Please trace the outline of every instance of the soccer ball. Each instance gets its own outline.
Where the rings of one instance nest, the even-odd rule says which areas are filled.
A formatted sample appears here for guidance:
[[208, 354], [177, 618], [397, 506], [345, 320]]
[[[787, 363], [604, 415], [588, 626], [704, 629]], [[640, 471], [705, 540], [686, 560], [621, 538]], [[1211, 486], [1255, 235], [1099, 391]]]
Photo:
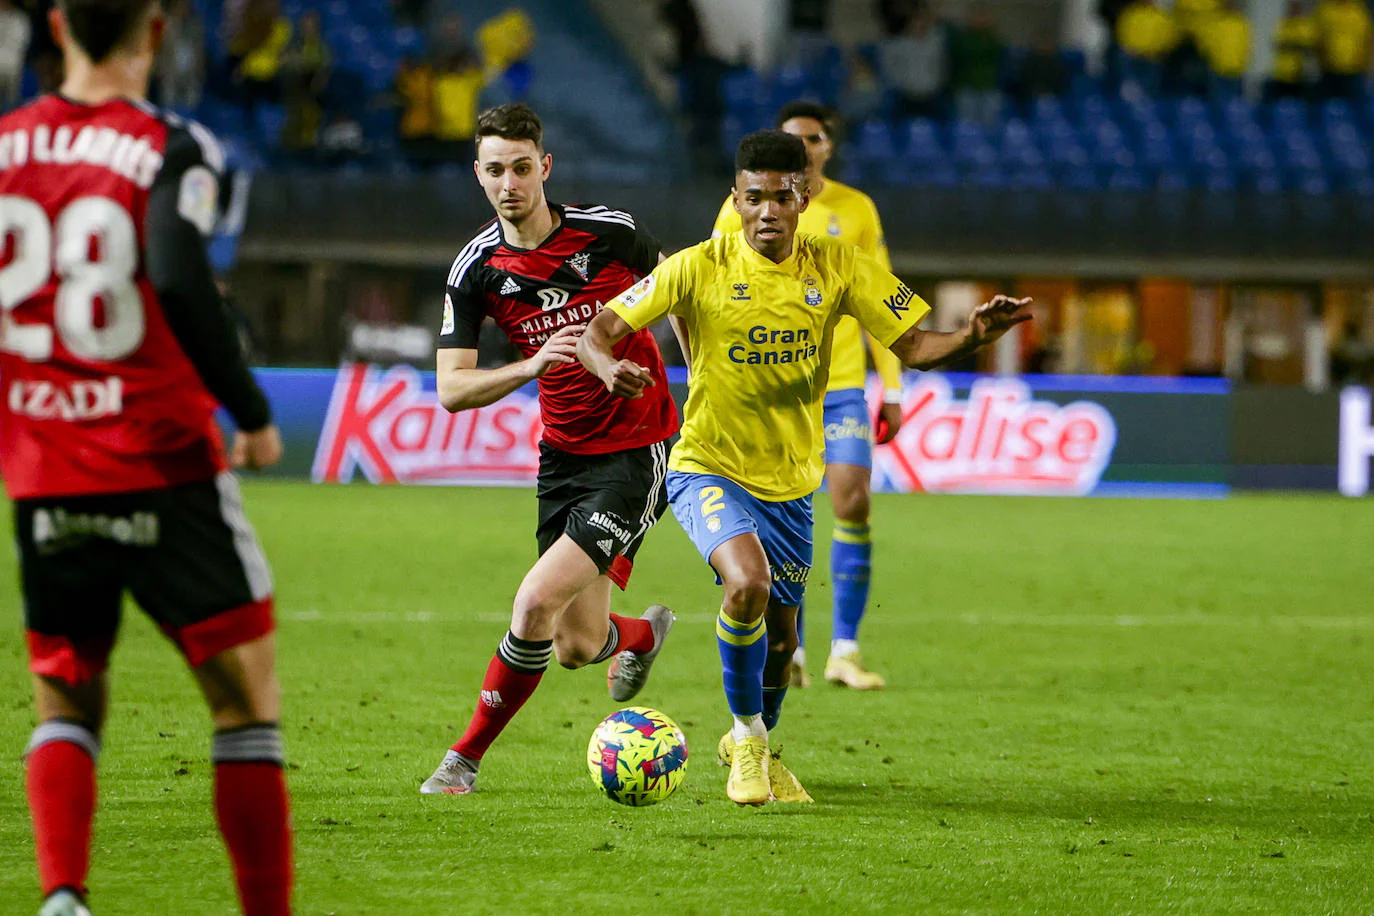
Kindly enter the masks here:
[[688, 757], [688, 747], [684, 734], [674, 721], [663, 713], [644, 707], [630, 707], [615, 712], [598, 724], [591, 737], [588, 749], [588, 767], [593, 781], [612, 801], [629, 806], [646, 806], [658, 803], [671, 795], [683, 781]]

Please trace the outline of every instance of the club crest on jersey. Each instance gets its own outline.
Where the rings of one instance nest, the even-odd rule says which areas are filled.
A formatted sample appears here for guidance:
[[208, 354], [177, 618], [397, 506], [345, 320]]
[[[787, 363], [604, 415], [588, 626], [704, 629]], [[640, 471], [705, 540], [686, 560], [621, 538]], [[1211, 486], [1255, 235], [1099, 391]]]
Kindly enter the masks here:
[[737, 301], [747, 301], [751, 299], [749, 291], [749, 285], [746, 283], [734, 283], [733, 288], [735, 293], [730, 299]]
[[585, 281], [589, 279], [589, 272], [590, 252], [586, 251], [582, 251], [569, 258], [567, 262], [568, 266]]
[[818, 287], [817, 279], [808, 276], [802, 281], [806, 289], [804, 296], [804, 300], [806, 304], [813, 307], [821, 305], [823, 301], [823, 297]]
[[841, 233], [841, 226], [838, 214], [832, 213], [829, 218], [827, 230], [829, 235], [833, 237], [838, 237]]
[[655, 278], [653, 274], [649, 274], [631, 288], [620, 295], [619, 300], [622, 305], [627, 308], [633, 308], [649, 294], [655, 283]]

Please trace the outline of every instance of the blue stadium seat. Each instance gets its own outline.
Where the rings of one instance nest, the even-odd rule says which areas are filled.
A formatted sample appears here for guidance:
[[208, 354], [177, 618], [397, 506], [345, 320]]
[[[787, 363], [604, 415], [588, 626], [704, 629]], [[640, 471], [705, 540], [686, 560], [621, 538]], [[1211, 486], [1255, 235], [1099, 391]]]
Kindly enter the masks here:
[[1220, 170], [1208, 170], [1202, 173], [1201, 184], [1204, 189], [1211, 193], [1231, 193], [1237, 188], [1234, 174], [1228, 168]]
[[1008, 180], [1008, 187], [1017, 190], [1048, 190], [1056, 186], [1053, 177], [1049, 170], [1042, 168], [1024, 168], [1011, 171]]
[[1167, 192], [1174, 192], [1187, 191], [1191, 186], [1191, 181], [1187, 172], [1177, 169], [1163, 169], [1157, 173], [1155, 183], [1156, 189]]
[[904, 129], [905, 140], [903, 152], [904, 157], [914, 162], [928, 162], [945, 157], [945, 151], [935, 124], [932, 120], [925, 118], [916, 118], [907, 122]]
[[257, 137], [264, 147], [270, 149], [275, 149], [279, 147], [286, 120], [286, 113], [283, 106], [270, 104], [259, 104], [254, 111], [254, 126], [256, 130]]
[[1290, 98], [1284, 98], [1274, 102], [1270, 109], [1270, 123], [1273, 128], [1280, 131], [1307, 130], [1310, 122], [1308, 103], [1300, 99]]
[[891, 126], [885, 121], [874, 119], [863, 122], [858, 129], [855, 141], [857, 159], [865, 163], [897, 159], [897, 147]]
[[1095, 169], [1086, 166], [1079, 168], [1066, 168], [1058, 171], [1058, 185], [1064, 189], [1082, 191], [1095, 191], [1100, 189], [1101, 185], [1100, 179]]
[[1137, 169], [1125, 167], [1119, 167], [1114, 169], [1109, 173], [1107, 181], [1107, 189], [1114, 191], [1125, 191], [1136, 192], [1148, 190], [1150, 184], [1145, 173]]

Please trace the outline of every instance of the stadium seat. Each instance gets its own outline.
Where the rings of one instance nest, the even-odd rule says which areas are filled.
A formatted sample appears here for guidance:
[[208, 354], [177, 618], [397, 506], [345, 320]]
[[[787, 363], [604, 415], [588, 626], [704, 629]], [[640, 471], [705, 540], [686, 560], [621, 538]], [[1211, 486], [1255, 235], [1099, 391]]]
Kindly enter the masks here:
[[868, 163], [895, 159], [898, 155], [896, 142], [891, 127], [886, 121], [873, 119], [860, 124], [855, 139], [855, 149], [857, 157], [864, 163]]

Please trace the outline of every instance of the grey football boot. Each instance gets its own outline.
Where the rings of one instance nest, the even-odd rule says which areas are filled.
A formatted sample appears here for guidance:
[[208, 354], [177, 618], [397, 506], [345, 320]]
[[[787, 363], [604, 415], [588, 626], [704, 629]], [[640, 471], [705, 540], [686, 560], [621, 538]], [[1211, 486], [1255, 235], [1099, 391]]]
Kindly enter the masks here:
[[612, 661], [607, 674], [607, 680], [610, 697], [617, 702], [629, 701], [640, 692], [647, 681], [650, 670], [675, 620], [674, 614], [666, 606], [655, 605], [648, 608], [640, 618], [649, 621], [654, 637], [654, 645], [651, 650], [641, 653], [626, 650], [618, 653]]
[[467, 794], [472, 791], [477, 777], [477, 764], [450, 749], [444, 757], [443, 761], [431, 776], [420, 787], [420, 794]]

